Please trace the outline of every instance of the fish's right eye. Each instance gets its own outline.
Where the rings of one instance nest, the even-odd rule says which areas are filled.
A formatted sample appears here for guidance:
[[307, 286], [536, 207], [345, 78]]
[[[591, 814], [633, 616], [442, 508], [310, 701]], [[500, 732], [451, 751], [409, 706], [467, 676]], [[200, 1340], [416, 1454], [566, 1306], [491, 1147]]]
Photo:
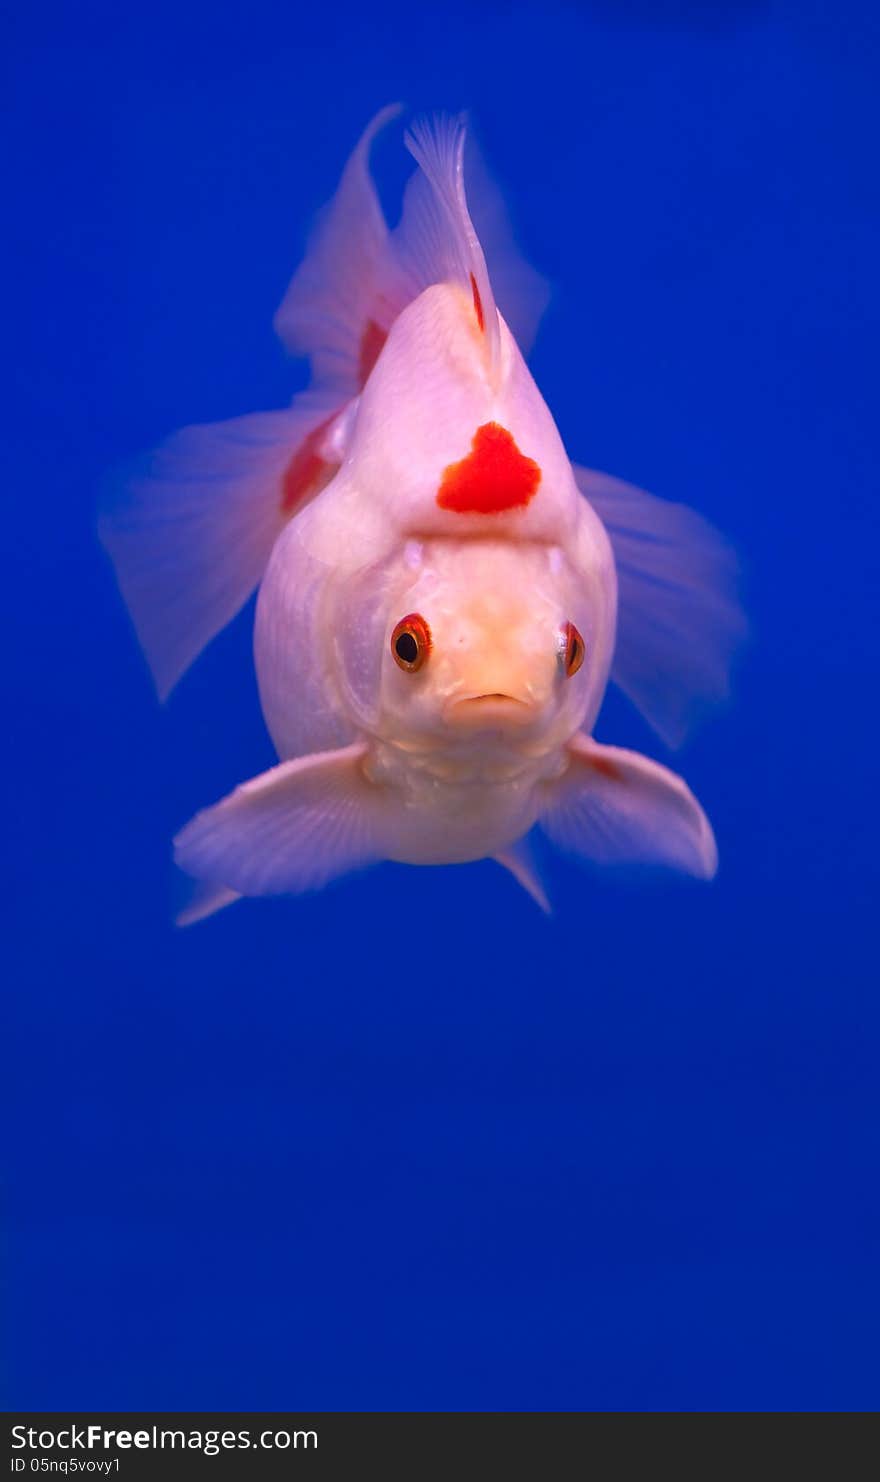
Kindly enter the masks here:
[[584, 661], [585, 653], [585, 644], [581, 634], [572, 622], [566, 622], [563, 627], [561, 633], [561, 656], [565, 672], [568, 677], [572, 677], [581, 667]]
[[395, 627], [391, 639], [391, 650], [398, 667], [408, 672], [416, 672], [423, 666], [430, 652], [432, 645], [431, 633], [428, 624], [420, 614], [414, 613], [402, 618]]

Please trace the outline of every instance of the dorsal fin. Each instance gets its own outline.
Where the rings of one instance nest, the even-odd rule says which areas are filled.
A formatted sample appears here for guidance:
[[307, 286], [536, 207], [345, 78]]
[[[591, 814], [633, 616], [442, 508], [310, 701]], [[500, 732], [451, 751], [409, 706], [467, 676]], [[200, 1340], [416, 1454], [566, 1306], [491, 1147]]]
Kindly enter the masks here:
[[550, 297], [550, 284], [529, 262], [517, 246], [517, 237], [506, 204], [504, 194], [489, 169], [472, 127], [469, 127], [465, 143], [464, 167], [469, 213], [483, 249], [497, 307], [524, 356], [529, 354]]
[[442, 116], [417, 121], [405, 135], [405, 144], [420, 167], [406, 187], [402, 219], [395, 236], [399, 270], [405, 283], [406, 297], [412, 298], [432, 284], [444, 282], [457, 283], [472, 296], [477, 323], [484, 333], [491, 364], [498, 366], [500, 343], [498, 316], [484, 254], [468, 210], [464, 180], [465, 118]]

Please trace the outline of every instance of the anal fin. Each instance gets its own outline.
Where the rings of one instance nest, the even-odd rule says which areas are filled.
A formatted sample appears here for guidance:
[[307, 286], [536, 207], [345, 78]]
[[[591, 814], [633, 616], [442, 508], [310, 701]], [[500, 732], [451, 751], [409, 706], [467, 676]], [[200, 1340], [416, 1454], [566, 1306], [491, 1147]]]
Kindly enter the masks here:
[[552, 914], [552, 908], [537, 870], [532, 851], [524, 838], [493, 855], [494, 860], [513, 876], [518, 883], [529, 895], [546, 915]]
[[185, 903], [175, 916], [175, 924], [180, 927], [190, 926], [209, 918], [233, 904], [241, 898], [239, 893], [221, 885], [207, 884], [201, 881], [189, 882], [188, 896]]

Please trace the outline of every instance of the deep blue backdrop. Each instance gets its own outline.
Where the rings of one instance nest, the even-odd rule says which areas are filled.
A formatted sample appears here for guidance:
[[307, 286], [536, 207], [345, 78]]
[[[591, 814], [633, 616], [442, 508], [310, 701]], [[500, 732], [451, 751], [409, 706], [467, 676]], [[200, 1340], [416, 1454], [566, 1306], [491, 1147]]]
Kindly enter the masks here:
[[[845, 3], [524, 3], [205, 6], [45, 6], [17, 19], [4, 62], [10, 150], [3, 170], [6, 229], [3, 570], [5, 804], [4, 952], [5, 1404], [32, 1408], [848, 1408], [878, 1403], [876, 841], [877, 593], [870, 517], [877, 490], [878, 26], [875, 6]], [[573, 456], [696, 505], [732, 534], [745, 554], [754, 635], [730, 710], [702, 731], [680, 762], [716, 825], [723, 866], [714, 886], [616, 884], [553, 864], [557, 916], [548, 923], [493, 865], [419, 872], [386, 866], [310, 900], [242, 906], [187, 934], [169, 927], [168, 838], [195, 809], [270, 762], [249, 662], [249, 614], [218, 642], [161, 712], [92, 530], [96, 491], [106, 469], [182, 424], [285, 403], [296, 382], [269, 325], [308, 225], [367, 117], [396, 97], [419, 107], [471, 105], [531, 256], [557, 286], [532, 364]], [[663, 753], [621, 701], [602, 715], [601, 737]], [[386, 185], [403, 170], [383, 143]]]

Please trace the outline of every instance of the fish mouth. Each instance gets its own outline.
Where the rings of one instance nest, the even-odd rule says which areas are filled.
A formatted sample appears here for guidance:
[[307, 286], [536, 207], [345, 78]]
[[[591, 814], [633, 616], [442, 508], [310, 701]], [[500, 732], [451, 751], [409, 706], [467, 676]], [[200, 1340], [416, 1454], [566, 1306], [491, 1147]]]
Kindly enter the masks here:
[[533, 719], [534, 707], [529, 703], [504, 692], [487, 692], [454, 701], [447, 711], [448, 718], [453, 724], [466, 728], [477, 728], [508, 726], [517, 727], [527, 725]]

